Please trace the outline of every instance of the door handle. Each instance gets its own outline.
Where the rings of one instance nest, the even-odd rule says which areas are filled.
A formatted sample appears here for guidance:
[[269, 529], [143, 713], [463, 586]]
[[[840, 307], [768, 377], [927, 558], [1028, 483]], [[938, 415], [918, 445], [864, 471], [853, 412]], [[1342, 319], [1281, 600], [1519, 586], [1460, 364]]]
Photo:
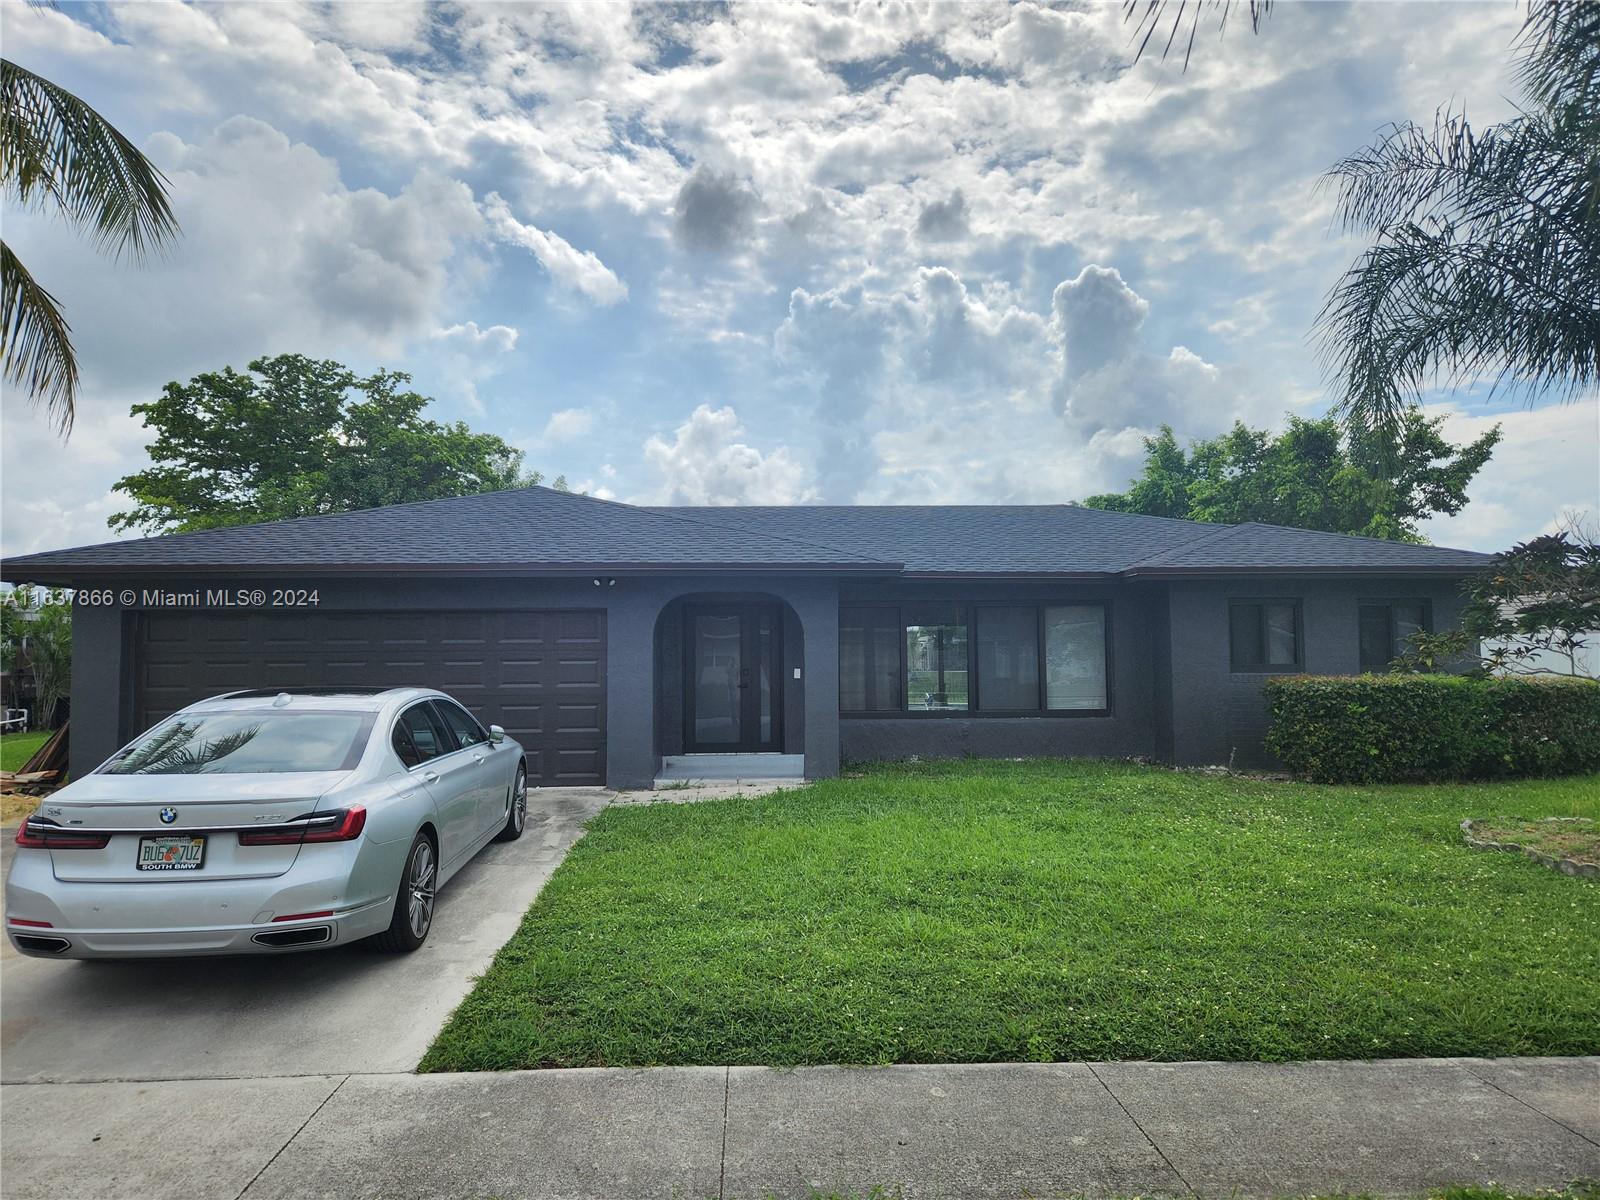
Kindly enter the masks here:
[[424, 773], [423, 778], [425, 782], [430, 783], [437, 782], [439, 777], [436, 772], [430, 770]]
[[475, 754], [473, 758], [474, 764], [481, 764], [485, 761], [483, 755], [479, 754]]

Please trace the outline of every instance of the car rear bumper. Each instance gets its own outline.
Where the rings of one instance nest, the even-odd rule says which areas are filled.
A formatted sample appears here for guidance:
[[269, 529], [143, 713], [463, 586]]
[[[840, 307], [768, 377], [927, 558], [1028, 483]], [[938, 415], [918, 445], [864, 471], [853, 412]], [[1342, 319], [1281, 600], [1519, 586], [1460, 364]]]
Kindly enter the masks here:
[[237, 926], [131, 930], [58, 927], [23, 927], [7, 924], [7, 937], [20, 953], [38, 957], [76, 959], [103, 959], [282, 953], [318, 949], [359, 940], [384, 930], [389, 924], [393, 904], [381, 901], [335, 914], [330, 917]]
[[[279, 953], [324, 948], [381, 933], [389, 924], [404, 845], [396, 849], [368, 844], [361, 854], [396, 859], [391, 868], [355, 871], [356, 847], [318, 847], [332, 853], [300, 856], [293, 868], [279, 876], [245, 879], [103, 882], [61, 881], [54, 876], [49, 850], [19, 849], [6, 884], [6, 934], [20, 953], [41, 957], [88, 959]], [[364, 888], [352, 881], [358, 878], [374, 881]], [[381, 891], [374, 884], [380, 879], [388, 883]], [[318, 937], [296, 932], [320, 930]]]

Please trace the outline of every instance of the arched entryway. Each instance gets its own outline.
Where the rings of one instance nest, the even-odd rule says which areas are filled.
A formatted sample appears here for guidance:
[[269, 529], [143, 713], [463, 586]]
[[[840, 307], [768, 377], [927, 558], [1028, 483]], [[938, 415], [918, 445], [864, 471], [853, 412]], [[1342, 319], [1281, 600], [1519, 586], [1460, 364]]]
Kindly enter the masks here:
[[804, 633], [798, 614], [781, 597], [761, 592], [697, 592], [676, 597], [661, 609], [654, 633], [655, 669], [656, 752], [665, 759], [688, 755], [800, 755], [805, 746]]

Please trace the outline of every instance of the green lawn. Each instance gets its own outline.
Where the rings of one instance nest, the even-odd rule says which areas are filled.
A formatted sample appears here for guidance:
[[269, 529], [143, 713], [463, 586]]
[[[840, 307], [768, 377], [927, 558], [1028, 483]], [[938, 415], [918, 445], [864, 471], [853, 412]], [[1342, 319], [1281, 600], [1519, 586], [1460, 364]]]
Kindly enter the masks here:
[[0, 736], [0, 770], [9, 771], [17, 771], [51, 735], [49, 731], [9, 734]]
[[1347, 788], [1256, 781], [1113, 764], [968, 762], [889, 767], [760, 799], [608, 809], [598, 817], [424, 1059], [424, 1071], [590, 1065], [871, 1063], [1099, 1059], [1229, 1060], [1600, 1053], [1600, 884], [1554, 873], [1519, 855], [1467, 849], [1458, 828], [1464, 816], [1600, 815], [1600, 777], [1483, 785]]

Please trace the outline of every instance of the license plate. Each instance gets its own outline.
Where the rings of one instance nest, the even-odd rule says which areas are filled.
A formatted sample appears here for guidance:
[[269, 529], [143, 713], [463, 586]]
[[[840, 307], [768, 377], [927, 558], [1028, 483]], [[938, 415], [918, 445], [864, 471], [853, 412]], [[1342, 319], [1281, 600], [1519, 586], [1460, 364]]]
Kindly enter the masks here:
[[138, 871], [193, 871], [203, 868], [206, 843], [206, 836], [182, 835], [141, 836], [137, 864]]

